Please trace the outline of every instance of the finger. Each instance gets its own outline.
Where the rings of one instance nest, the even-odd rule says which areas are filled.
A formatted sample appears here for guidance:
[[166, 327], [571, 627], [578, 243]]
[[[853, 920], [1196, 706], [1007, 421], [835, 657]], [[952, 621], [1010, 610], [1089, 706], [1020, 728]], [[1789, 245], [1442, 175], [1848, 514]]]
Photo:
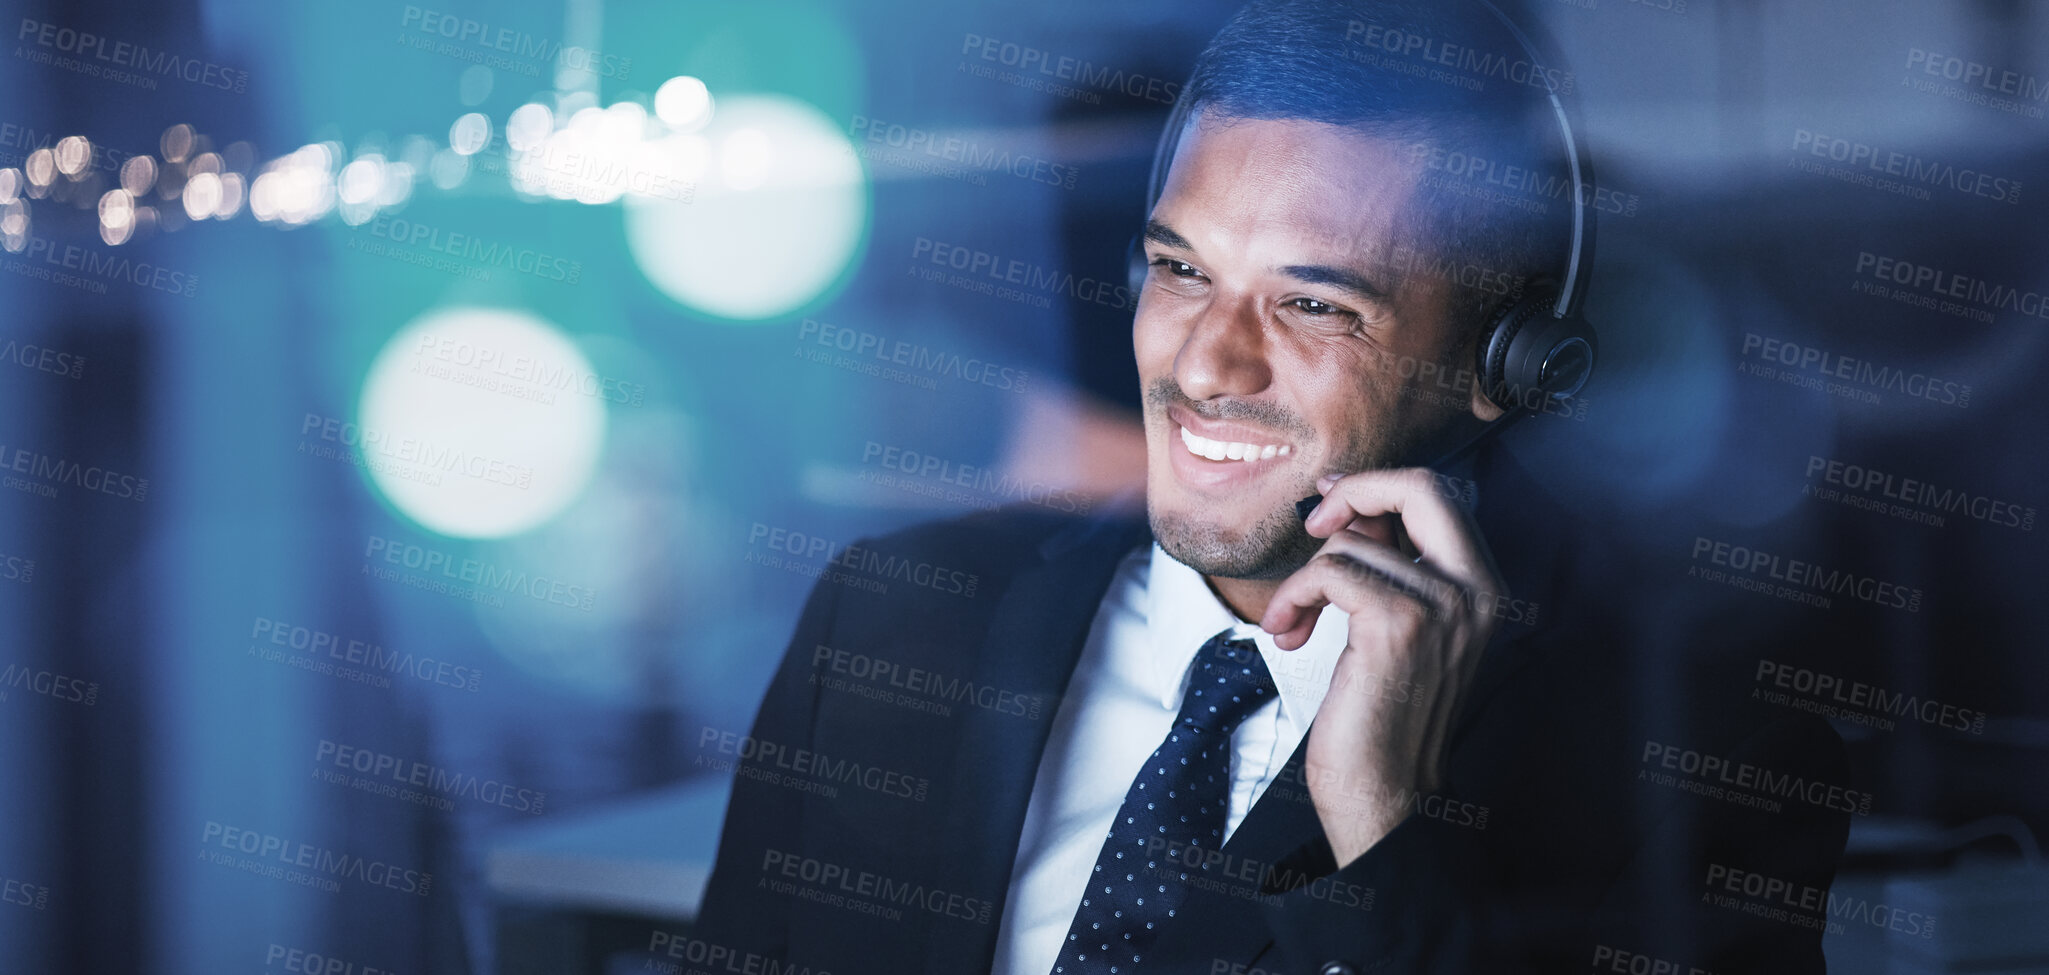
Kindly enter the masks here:
[[[1357, 518], [1339, 530], [1356, 532], [1385, 543], [1402, 547], [1406, 544], [1401, 532], [1399, 518], [1391, 515]], [[1324, 496], [1319, 493], [1303, 500], [1297, 504], [1299, 515], [1306, 523], [1309, 516], [1323, 501]], [[1307, 532], [1314, 537], [1326, 537], [1326, 531]], [[1330, 480], [1334, 480], [1337, 475], [1327, 475], [1319, 483], [1326, 483]]]
[[1340, 532], [1348, 532], [1397, 549], [1401, 548], [1400, 523], [1397, 517], [1391, 515], [1358, 518], [1344, 528]]
[[1465, 511], [1452, 504], [1438, 490], [1435, 472], [1422, 468], [1368, 470], [1342, 476], [1326, 475], [1317, 485], [1324, 490], [1324, 498], [1304, 521], [1308, 533], [1321, 537], [1369, 518], [1392, 517], [1418, 545], [1435, 542], [1445, 558], [1463, 559], [1470, 563], [1482, 561], [1476, 531]]
[[1393, 470], [1371, 470], [1348, 475], [1327, 486], [1324, 500], [1304, 523], [1309, 533], [1320, 537], [1333, 534], [1361, 518], [1393, 514], [1399, 517], [1401, 525], [1424, 558], [1455, 576], [1473, 582], [1493, 584], [1481, 587], [1494, 592], [1500, 588], [1490, 555], [1465, 512], [1454, 505], [1435, 490], [1435, 474], [1424, 467]]
[[1271, 599], [1260, 623], [1283, 649], [1294, 649], [1306, 642], [1323, 607], [1332, 604], [1354, 615], [1377, 603], [1419, 606], [1424, 613], [1440, 617], [1455, 610], [1464, 588], [1432, 567], [1411, 562], [1393, 547], [1356, 533], [1344, 533], [1332, 538], [1308, 564], [1282, 582]]
[[1353, 564], [1350, 570], [1366, 574], [1369, 578], [1408, 598], [1421, 602], [1436, 615], [1444, 616], [1457, 611], [1468, 601], [1466, 585], [1437, 566], [1415, 560], [1399, 546], [1400, 538], [1391, 543], [1368, 537], [1347, 529], [1326, 542], [1324, 551], [1341, 554]]

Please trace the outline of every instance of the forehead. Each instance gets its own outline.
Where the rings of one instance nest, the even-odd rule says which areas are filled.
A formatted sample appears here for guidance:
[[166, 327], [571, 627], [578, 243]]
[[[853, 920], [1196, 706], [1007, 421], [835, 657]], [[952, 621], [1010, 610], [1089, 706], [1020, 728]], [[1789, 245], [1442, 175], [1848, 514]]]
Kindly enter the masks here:
[[1179, 139], [1154, 217], [1185, 235], [1199, 249], [1242, 249], [1247, 257], [1276, 259], [1285, 263], [1314, 254], [1378, 263], [1385, 261], [1392, 246], [1416, 244], [1405, 237], [1416, 222], [1405, 218], [1424, 169], [1408, 142], [1344, 126], [1306, 120], [1219, 118], [1198, 112]]

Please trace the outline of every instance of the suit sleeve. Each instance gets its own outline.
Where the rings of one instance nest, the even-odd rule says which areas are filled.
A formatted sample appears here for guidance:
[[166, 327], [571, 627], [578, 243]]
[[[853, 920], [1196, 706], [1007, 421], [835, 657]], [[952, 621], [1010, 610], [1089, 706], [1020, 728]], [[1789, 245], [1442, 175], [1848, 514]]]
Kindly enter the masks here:
[[[783, 959], [788, 953], [791, 901], [758, 884], [764, 853], [770, 849], [793, 850], [800, 848], [804, 793], [770, 784], [772, 777], [750, 777], [745, 770], [759, 764], [758, 757], [739, 760], [717, 852], [695, 928], [698, 937], [743, 959], [750, 953], [769, 959]], [[822, 579], [810, 593], [780, 665], [765, 694], [750, 733], [757, 740], [795, 747], [810, 742], [817, 702], [810, 661], [814, 646], [828, 644], [836, 611], [836, 587]]]
[[[1591, 827], [1564, 842], [1603, 841], [1605, 833], [1624, 848], [1587, 856], [1588, 877], [1523, 878], [1516, 892], [1471, 827], [1412, 814], [1365, 854], [1338, 871], [1327, 843], [1317, 839], [1288, 858], [1294, 868], [1317, 878], [1263, 906], [1279, 959], [1275, 972], [1338, 975], [1349, 973], [1579, 973], [1629, 969], [1635, 955], [1675, 966], [1669, 970], [1738, 971], [1779, 975], [1820, 975], [1825, 971], [1820, 927], [1765, 904], [1745, 910], [1750, 898], [1718, 901], [1714, 879], [1738, 870], [1784, 881], [1790, 890], [1828, 889], [1848, 832], [1849, 813], [1787, 797], [1776, 812], [1675, 791], [1642, 826]], [[1841, 740], [1820, 720], [1804, 716], [1777, 721], [1743, 740], [1726, 757], [1828, 783], [1845, 781], [1847, 762]], [[1532, 915], [1551, 911], [1570, 916], [1565, 924]], [[1371, 907], [1359, 910], [1356, 893], [1363, 892]], [[1527, 884], [1546, 887], [1533, 897]]]

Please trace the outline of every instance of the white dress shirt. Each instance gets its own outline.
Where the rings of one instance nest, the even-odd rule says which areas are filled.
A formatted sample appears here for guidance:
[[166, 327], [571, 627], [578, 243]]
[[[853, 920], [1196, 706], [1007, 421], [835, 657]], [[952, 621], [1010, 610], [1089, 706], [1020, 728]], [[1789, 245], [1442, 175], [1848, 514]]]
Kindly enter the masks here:
[[1244, 623], [1211, 591], [1203, 576], [1156, 545], [1135, 550], [1121, 562], [1096, 615], [1066, 693], [1056, 712], [1031, 795], [999, 930], [994, 969], [995, 975], [1048, 975], [1059, 954], [1100, 851], [1136, 773], [1164, 739], [1179, 712], [1188, 677], [1202, 644], [1226, 629], [1255, 641], [1279, 690], [1278, 699], [1255, 710], [1233, 733], [1226, 841], [1292, 755], [1320, 707], [1347, 634], [1347, 613], [1326, 605], [1305, 647], [1285, 652], [1255, 623]]

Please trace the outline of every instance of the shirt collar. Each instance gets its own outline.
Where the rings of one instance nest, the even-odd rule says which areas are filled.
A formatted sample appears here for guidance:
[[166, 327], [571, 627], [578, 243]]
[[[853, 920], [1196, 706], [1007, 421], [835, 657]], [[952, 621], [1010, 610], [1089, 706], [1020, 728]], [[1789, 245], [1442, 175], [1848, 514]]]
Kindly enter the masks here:
[[1325, 697], [1334, 666], [1348, 639], [1348, 615], [1334, 606], [1323, 607], [1308, 642], [1296, 651], [1282, 651], [1258, 624], [1239, 621], [1196, 570], [1175, 559], [1154, 542], [1148, 573], [1148, 621], [1152, 647], [1153, 683], [1163, 707], [1178, 711], [1188, 673], [1202, 645], [1226, 628], [1233, 630], [1232, 639], [1253, 639], [1265, 661], [1280, 693], [1282, 718], [1299, 730], [1306, 730]]

